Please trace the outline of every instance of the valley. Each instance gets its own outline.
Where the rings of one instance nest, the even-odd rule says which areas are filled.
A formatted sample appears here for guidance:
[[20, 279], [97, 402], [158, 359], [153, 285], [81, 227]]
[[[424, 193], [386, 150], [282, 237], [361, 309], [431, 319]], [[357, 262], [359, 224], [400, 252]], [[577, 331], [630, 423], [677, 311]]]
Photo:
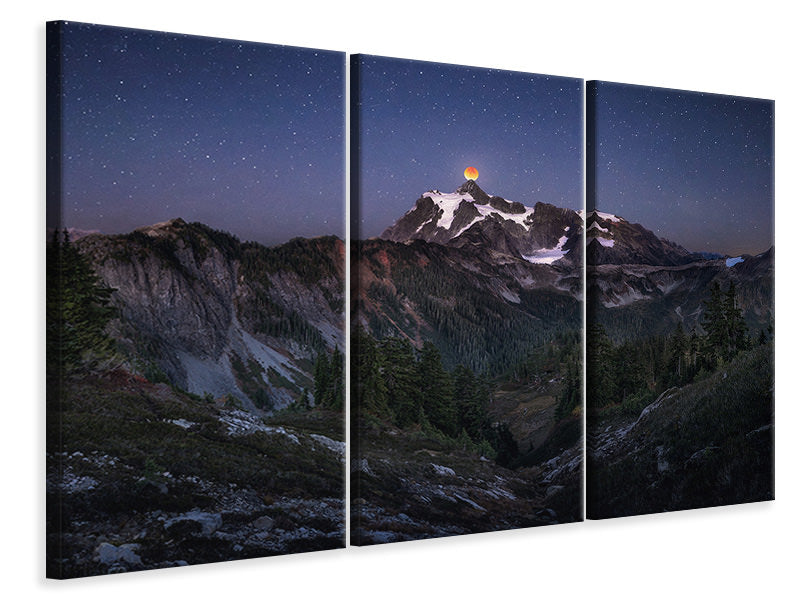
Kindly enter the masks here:
[[580, 361], [582, 218], [577, 212], [540, 203], [530, 207], [485, 193], [474, 181], [467, 181], [452, 193], [429, 191], [378, 239], [354, 241], [352, 254], [353, 426], [352, 483], [353, 544], [363, 545], [578, 521], [582, 519], [582, 449]]

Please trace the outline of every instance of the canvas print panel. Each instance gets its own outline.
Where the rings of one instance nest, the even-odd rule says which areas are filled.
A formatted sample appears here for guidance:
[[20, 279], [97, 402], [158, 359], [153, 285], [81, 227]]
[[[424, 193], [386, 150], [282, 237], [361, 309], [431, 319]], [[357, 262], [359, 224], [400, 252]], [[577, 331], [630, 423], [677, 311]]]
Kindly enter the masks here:
[[774, 499], [774, 186], [773, 182], [774, 106], [772, 101], [592, 81], [588, 87], [588, 158], [587, 273], [587, 517], [604, 518]]
[[338, 53], [73, 23], [48, 24], [49, 134], [47, 284], [47, 575], [65, 578], [343, 547], [344, 539], [343, 305], [344, 123], [344, 56]]
[[353, 422], [351, 542], [361, 545], [578, 521], [582, 519], [582, 200], [582, 84], [581, 80], [358, 55], [352, 59], [353, 222], [351, 388]]

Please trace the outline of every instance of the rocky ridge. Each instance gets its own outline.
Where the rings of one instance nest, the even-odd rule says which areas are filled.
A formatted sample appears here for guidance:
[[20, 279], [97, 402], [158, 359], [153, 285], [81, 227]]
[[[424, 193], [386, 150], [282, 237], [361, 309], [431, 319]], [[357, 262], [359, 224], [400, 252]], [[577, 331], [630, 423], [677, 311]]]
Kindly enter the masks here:
[[195, 394], [217, 397], [230, 394], [251, 410], [281, 408], [297, 400], [304, 388], [313, 394], [311, 383], [313, 360], [318, 352], [344, 347], [343, 316], [344, 244], [336, 238], [298, 239], [274, 248], [240, 242], [234, 237], [199, 224], [189, 224], [178, 218], [122, 235], [86, 235], [76, 243], [105, 285], [114, 289], [112, 300], [120, 316], [112, 325], [112, 332], [131, 359], [131, 367], [171, 382]]

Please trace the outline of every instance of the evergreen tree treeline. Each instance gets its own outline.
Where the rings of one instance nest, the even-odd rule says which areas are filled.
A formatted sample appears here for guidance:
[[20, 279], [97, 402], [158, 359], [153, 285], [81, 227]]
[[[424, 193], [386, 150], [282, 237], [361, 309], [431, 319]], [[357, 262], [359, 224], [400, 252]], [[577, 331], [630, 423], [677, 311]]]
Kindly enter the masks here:
[[708, 298], [705, 302], [700, 331], [694, 330], [687, 333], [679, 322], [672, 334], [625, 342], [615, 346], [601, 325], [594, 325], [587, 330], [587, 384], [589, 409], [595, 411], [614, 404], [627, 405], [637, 411], [669, 387], [684, 385], [719, 368], [734, 358], [738, 353], [751, 347], [754, 343], [763, 344], [769, 340], [763, 330], [755, 341], [750, 337], [741, 309], [737, 306], [735, 285], [732, 281], [725, 292], [716, 280], [710, 288]]
[[519, 453], [506, 424], [492, 424], [488, 412], [490, 390], [487, 380], [477, 376], [467, 367], [459, 365], [450, 373], [444, 368], [440, 351], [432, 342], [425, 342], [418, 352], [407, 338], [389, 337], [377, 341], [360, 327], [353, 334], [354, 369], [353, 386], [356, 413], [361, 416], [368, 414], [403, 428], [416, 426], [432, 428], [450, 438], [491, 450], [499, 464], [509, 466]]

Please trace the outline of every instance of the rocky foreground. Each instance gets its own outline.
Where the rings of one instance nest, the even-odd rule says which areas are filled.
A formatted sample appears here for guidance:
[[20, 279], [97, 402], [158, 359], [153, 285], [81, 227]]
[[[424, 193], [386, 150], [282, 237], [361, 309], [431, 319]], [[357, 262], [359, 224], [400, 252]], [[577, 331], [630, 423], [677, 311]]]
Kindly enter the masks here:
[[265, 419], [220, 401], [199, 398], [118, 370], [105, 375], [88, 377], [67, 389], [62, 402], [48, 411], [48, 432], [61, 430], [62, 436], [49, 436], [47, 464], [48, 528], [48, 576], [66, 578], [336, 548], [344, 546], [344, 436], [342, 415], [326, 411], [280, 414]]
[[502, 468], [493, 461], [459, 446], [457, 441], [421, 431], [404, 431], [372, 421], [360, 427], [360, 444], [351, 463], [352, 480], [356, 486], [352, 495], [352, 544], [364, 545], [539, 526], [582, 520], [582, 440], [541, 464], [515, 469]]
[[587, 425], [588, 448], [587, 494], [589, 518], [605, 518], [769, 500], [774, 499], [774, 369], [772, 345], [767, 344], [744, 353], [713, 374], [687, 385], [668, 389], [636, 416], [619, 415], [612, 409], [590, 416]]

